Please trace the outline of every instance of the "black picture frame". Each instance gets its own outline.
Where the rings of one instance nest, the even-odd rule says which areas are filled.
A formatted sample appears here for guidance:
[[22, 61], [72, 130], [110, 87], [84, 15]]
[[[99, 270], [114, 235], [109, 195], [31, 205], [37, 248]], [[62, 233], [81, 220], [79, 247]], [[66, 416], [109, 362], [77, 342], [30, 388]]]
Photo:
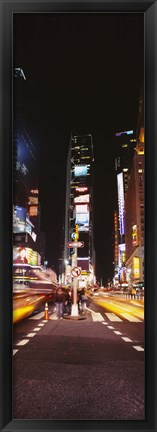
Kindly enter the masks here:
[[[157, 258], [157, 226], [156, 221], [157, 213], [157, 128], [155, 123], [157, 106], [157, 0], [140, 0], [134, 1], [130, 0], [98, 1], [59, 1], [47, 0], [46, 2], [38, 0], [27, 0], [15, 1], [0, 0], [0, 27], [2, 31], [0, 39], [1, 65], [0, 95], [2, 95], [1, 102], [1, 123], [0, 127], [1, 139], [0, 169], [1, 177], [1, 191], [0, 200], [1, 204], [0, 219], [0, 230], [1, 247], [0, 252], [1, 280], [0, 317], [2, 330], [0, 334], [1, 340], [0, 345], [1, 381], [0, 429], [7, 432], [16, 431], [68, 431], [73, 430], [82, 431], [86, 430], [97, 431], [101, 430], [110, 431], [147, 431], [152, 432], [157, 430], [157, 386], [156, 371], [155, 367], [157, 358], [157, 315], [157, 296], [156, 292], [157, 270], [156, 262]], [[12, 294], [12, 209], [12, 35], [12, 15], [16, 12], [115, 12], [144, 12], [145, 30], [145, 345], [146, 349], [145, 358], [145, 397], [146, 417], [144, 421], [103, 421], [81, 420], [77, 421], [23, 420], [13, 420], [11, 403], [12, 397]]]

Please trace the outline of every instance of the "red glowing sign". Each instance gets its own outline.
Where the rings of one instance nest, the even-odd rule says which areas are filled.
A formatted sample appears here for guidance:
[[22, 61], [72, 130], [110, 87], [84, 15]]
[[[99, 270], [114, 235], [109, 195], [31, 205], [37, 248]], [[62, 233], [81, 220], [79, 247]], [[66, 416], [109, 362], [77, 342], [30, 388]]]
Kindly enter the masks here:
[[88, 190], [88, 188], [86, 187], [76, 187], [75, 190], [79, 192], [84, 192]]

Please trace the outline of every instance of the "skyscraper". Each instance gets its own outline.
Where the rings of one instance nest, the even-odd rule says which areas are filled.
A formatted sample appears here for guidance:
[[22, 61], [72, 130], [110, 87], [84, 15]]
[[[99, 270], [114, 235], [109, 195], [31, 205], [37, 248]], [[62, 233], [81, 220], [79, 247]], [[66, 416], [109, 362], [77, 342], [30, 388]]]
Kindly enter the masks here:
[[127, 192], [129, 182], [130, 178], [130, 174], [135, 150], [136, 146], [136, 137], [133, 130], [127, 130], [129, 131], [120, 132], [116, 133], [116, 142], [115, 144], [116, 148], [115, 167], [117, 178], [118, 205], [118, 228], [119, 226], [118, 235], [118, 274], [115, 270], [115, 276], [121, 283], [126, 281], [125, 256], [126, 249], [125, 240], [125, 232], [126, 228], [125, 217], [125, 199]]
[[68, 153], [67, 166], [66, 191], [65, 227], [64, 257], [65, 265], [65, 283], [71, 283], [71, 268], [74, 264], [74, 248], [69, 248], [67, 244], [74, 239], [74, 232], [77, 225], [78, 228], [79, 240], [84, 246], [77, 249], [77, 265], [81, 270], [80, 284], [81, 284], [81, 280], [87, 284], [94, 282], [95, 266], [95, 261], [93, 227], [93, 160], [94, 162], [92, 135], [75, 135], [71, 136]]
[[126, 260], [127, 276], [128, 282], [140, 281], [144, 281], [144, 143], [139, 142], [136, 148], [136, 152], [134, 156], [132, 169], [125, 202], [126, 226]]
[[16, 262], [17, 263], [19, 255], [18, 253], [21, 248], [22, 254], [26, 252], [28, 261], [35, 264], [39, 264], [44, 262], [45, 248], [45, 234], [40, 231], [39, 208], [38, 196], [39, 174], [39, 151], [32, 141], [31, 137], [26, 128], [26, 121], [24, 113], [25, 96], [27, 81], [23, 69], [19, 68], [14, 68], [14, 79], [13, 118], [13, 206], [13, 249]]

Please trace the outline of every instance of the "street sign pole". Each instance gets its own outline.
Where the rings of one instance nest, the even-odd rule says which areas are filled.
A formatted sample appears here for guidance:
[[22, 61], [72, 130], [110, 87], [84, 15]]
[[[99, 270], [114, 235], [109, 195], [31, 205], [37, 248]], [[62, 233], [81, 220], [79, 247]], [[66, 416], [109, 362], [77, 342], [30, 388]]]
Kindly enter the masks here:
[[[78, 312], [77, 295], [78, 279], [78, 277], [74, 277], [73, 280], [73, 302], [71, 310], [71, 316], [78, 316]], [[75, 247], [75, 265], [77, 268], [77, 247]]]

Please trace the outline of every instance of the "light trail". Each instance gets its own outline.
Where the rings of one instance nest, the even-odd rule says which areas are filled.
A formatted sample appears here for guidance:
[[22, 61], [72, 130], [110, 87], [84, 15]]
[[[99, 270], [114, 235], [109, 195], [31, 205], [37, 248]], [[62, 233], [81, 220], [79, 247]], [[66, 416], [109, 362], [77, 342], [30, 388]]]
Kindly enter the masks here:
[[132, 302], [130, 302], [127, 300], [123, 299], [119, 299], [111, 297], [105, 298], [106, 299], [99, 297], [93, 299], [93, 301], [99, 305], [105, 308], [121, 317], [125, 317], [126, 312], [128, 317], [129, 315], [130, 317], [130, 321], [133, 321], [133, 317], [135, 317], [134, 321], [137, 322], [136, 319], [137, 317], [140, 321], [144, 319], [144, 304], [138, 305], [138, 306]]

